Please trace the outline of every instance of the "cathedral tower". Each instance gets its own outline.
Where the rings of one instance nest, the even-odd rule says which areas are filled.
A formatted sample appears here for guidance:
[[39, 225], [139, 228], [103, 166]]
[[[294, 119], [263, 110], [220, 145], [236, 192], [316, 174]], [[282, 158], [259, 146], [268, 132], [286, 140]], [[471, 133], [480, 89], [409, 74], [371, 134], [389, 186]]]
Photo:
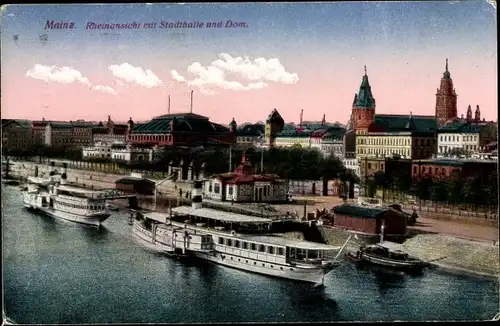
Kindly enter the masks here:
[[372, 94], [371, 87], [369, 83], [366, 69], [365, 65], [365, 73], [362, 79], [361, 85], [358, 94], [355, 94], [353, 103], [352, 112], [353, 121], [354, 127], [356, 134], [366, 134], [371, 123], [373, 122], [375, 113], [375, 100]]
[[436, 101], [435, 114], [438, 125], [443, 125], [447, 121], [451, 119], [457, 118], [457, 95], [455, 90], [453, 86], [453, 82], [451, 78], [450, 73], [448, 70], [448, 59], [446, 59], [445, 71], [441, 80], [439, 89], [437, 89], [436, 97]]

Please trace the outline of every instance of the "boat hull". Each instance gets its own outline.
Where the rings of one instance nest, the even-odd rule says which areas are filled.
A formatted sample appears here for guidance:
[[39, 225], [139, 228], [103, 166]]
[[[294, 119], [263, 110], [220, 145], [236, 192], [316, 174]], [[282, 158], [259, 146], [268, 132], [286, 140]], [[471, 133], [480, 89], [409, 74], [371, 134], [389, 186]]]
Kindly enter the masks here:
[[[292, 280], [302, 282], [318, 284], [322, 284], [326, 274], [340, 265], [340, 262], [330, 264], [326, 266], [315, 266], [299, 267], [288, 264], [271, 263], [221, 252], [213, 250], [209, 251], [206, 250], [202, 251], [188, 250], [185, 252], [188, 256], [207, 261], [228, 267], [264, 275]], [[139, 244], [157, 252], [169, 254], [174, 252], [175, 248], [158, 240], [153, 242], [153, 233], [135, 221], [132, 227], [132, 234]]]
[[362, 260], [369, 263], [376, 265], [397, 269], [404, 270], [420, 270], [424, 268], [426, 264], [419, 262], [414, 262], [400, 261], [390, 260], [382, 258], [369, 254], [363, 253], [362, 256]]
[[40, 205], [37, 201], [36, 195], [25, 193], [23, 193], [23, 206], [37, 213], [43, 214], [54, 218], [58, 218], [78, 223], [92, 226], [99, 227], [103, 221], [104, 221], [111, 215], [106, 212], [98, 213], [90, 215], [80, 215], [53, 209], [52, 208], [40, 206]]

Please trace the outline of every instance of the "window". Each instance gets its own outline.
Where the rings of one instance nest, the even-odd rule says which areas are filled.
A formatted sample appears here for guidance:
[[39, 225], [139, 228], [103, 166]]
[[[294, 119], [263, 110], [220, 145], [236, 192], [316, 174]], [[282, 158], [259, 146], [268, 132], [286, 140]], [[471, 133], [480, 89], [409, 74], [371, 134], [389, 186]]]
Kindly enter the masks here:
[[243, 249], [248, 249], [248, 243], [246, 242], [242, 242], [242, 245]]
[[213, 183], [212, 180], [209, 184], [209, 190], [207, 191], [212, 192], [213, 187]]
[[275, 250], [274, 251], [274, 247], [270, 246], [268, 248], [268, 253], [270, 254], [274, 254]]
[[233, 186], [228, 186], [228, 193], [230, 196], [233, 195]]
[[259, 252], [265, 252], [265, 246], [263, 245], [259, 245]]
[[257, 249], [257, 245], [255, 243], [251, 243], [251, 250], [256, 251]]
[[224, 238], [220, 237], [219, 238], [219, 244], [224, 244]]
[[228, 246], [232, 246], [232, 240], [230, 239], [226, 239], [226, 245]]
[[284, 254], [284, 249], [282, 248], [278, 248], [278, 255], [279, 255], [283, 256]]
[[215, 183], [214, 186], [214, 193], [220, 193], [220, 185], [219, 183]]
[[234, 247], [239, 248], [240, 248], [240, 241], [239, 240], [235, 240], [234, 243]]

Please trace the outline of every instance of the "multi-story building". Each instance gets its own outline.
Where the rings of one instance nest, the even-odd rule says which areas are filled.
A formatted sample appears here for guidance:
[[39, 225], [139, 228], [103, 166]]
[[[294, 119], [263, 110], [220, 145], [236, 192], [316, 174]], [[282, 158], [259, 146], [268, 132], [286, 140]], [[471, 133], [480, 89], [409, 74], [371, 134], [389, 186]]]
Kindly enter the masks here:
[[121, 143], [97, 143], [92, 146], [82, 148], [82, 155], [83, 159], [104, 159], [114, 161], [134, 162], [145, 161], [151, 162], [153, 160], [155, 152], [153, 148], [134, 148]]
[[45, 131], [45, 135], [44, 140], [46, 146], [63, 147], [61, 146], [71, 146], [73, 133], [73, 125], [68, 122], [58, 122], [50, 121], [46, 124]]
[[457, 119], [457, 94], [453, 86], [453, 82], [448, 67], [448, 60], [446, 60], [445, 71], [441, 80], [440, 86], [437, 90], [436, 97], [435, 115], [431, 116], [415, 115], [401, 115], [375, 114], [376, 103], [365, 71], [359, 91], [354, 97], [351, 116], [344, 139], [345, 152], [355, 152], [358, 159], [367, 156], [397, 156], [409, 159], [418, 159], [429, 158], [438, 151], [438, 145], [437, 132], [438, 126], [443, 126]]
[[99, 124], [93, 127], [92, 131], [93, 135], [93, 143], [121, 143], [126, 144], [126, 133], [128, 128], [128, 124], [120, 124], [114, 123], [108, 114], [108, 119], [106, 123], [99, 122]]
[[354, 97], [351, 121], [353, 127], [346, 136], [346, 145], [351, 151], [355, 147], [356, 157], [360, 159], [366, 156], [374, 156], [391, 157], [395, 155], [407, 159], [420, 159], [433, 157], [437, 150], [437, 135], [438, 121], [449, 121], [456, 118], [456, 95], [448, 68], [447, 62], [445, 72], [441, 81], [441, 86], [436, 96], [436, 112], [434, 116], [414, 115], [399, 115], [375, 114], [375, 100], [373, 96], [366, 72], [363, 77], [359, 92]]
[[264, 141], [265, 125], [260, 123], [254, 124], [246, 124], [236, 129], [236, 144], [245, 147], [259, 147]]
[[169, 114], [156, 117], [149, 122], [136, 124], [130, 119], [128, 123], [127, 138], [127, 143], [131, 145], [137, 145], [151, 147], [156, 145], [169, 147], [178, 146], [187, 146], [192, 147], [218, 145], [227, 145], [234, 144], [236, 140], [236, 135], [235, 130], [231, 130], [227, 127], [210, 121], [208, 117], [203, 116], [191, 113], [179, 113], [177, 114]]
[[33, 144], [33, 132], [31, 126], [31, 122], [27, 120], [2, 119], [2, 150], [21, 150], [26, 149]]
[[355, 157], [355, 153], [349, 152], [347, 152], [345, 157], [344, 157], [342, 161], [346, 169], [352, 170], [358, 177], [361, 177], [360, 166], [360, 165], [357, 158]]
[[450, 177], [453, 173], [457, 173], [463, 177], [480, 175], [485, 176], [490, 175], [492, 172], [497, 170], [498, 162], [497, 160], [489, 159], [456, 159], [436, 158], [434, 159], [413, 161], [412, 166], [412, 178], [417, 179], [424, 177], [430, 177], [433, 179], [445, 179]]
[[65, 147], [76, 147], [81, 148], [92, 144], [92, 131], [94, 123], [81, 120], [66, 122], [54, 121], [48, 121], [45, 127], [44, 143], [46, 146]]
[[483, 152], [487, 145], [497, 140], [497, 130], [495, 122], [487, 122], [484, 118], [481, 121], [479, 105], [476, 108], [475, 115], [472, 119], [472, 113], [471, 106], [469, 105], [466, 118], [456, 119], [449, 121], [439, 128], [438, 137], [438, 156], [461, 155], [471, 155]]
[[345, 128], [338, 126], [340, 127], [332, 127], [328, 129], [328, 130], [322, 137], [320, 145], [320, 149], [324, 156], [328, 156], [333, 155], [341, 159], [343, 159], [345, 155], [344, 150], [344, 137], [346, 130]]
[[45, 145], [46, 126], [50, 122], [43, 119], [39, 121], [32, 121], [32, 125], [33, 143], [35, 145]]

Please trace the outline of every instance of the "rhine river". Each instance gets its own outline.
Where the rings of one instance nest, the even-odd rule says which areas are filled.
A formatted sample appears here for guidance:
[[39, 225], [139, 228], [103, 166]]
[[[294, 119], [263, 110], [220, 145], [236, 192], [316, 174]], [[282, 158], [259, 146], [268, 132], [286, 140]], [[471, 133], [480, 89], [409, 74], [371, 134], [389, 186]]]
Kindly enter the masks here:
[[317, 288], [308, 285], [268, 277], [201, 262], [186, 264], [146, 250], [129, 238], [130, 228], [126, 214], [115, 213], [98, 229], [33, 214], [24, 210], [17, 187], [2, 186], [3, 273], [4, 287], [4, 308], [7, 316], [17, 323], [65, 324], [94, 323], [197, 323], [220, 322], [276, 322], [434, 320], [489, 320], [498, 312], [499, 298], [498, 283], [492, 280], [448, 274], [429, 269], [417, 277], [393, 275], [371, 270], [361, 270], [346, 262], [325, 277], [325, 287]]

